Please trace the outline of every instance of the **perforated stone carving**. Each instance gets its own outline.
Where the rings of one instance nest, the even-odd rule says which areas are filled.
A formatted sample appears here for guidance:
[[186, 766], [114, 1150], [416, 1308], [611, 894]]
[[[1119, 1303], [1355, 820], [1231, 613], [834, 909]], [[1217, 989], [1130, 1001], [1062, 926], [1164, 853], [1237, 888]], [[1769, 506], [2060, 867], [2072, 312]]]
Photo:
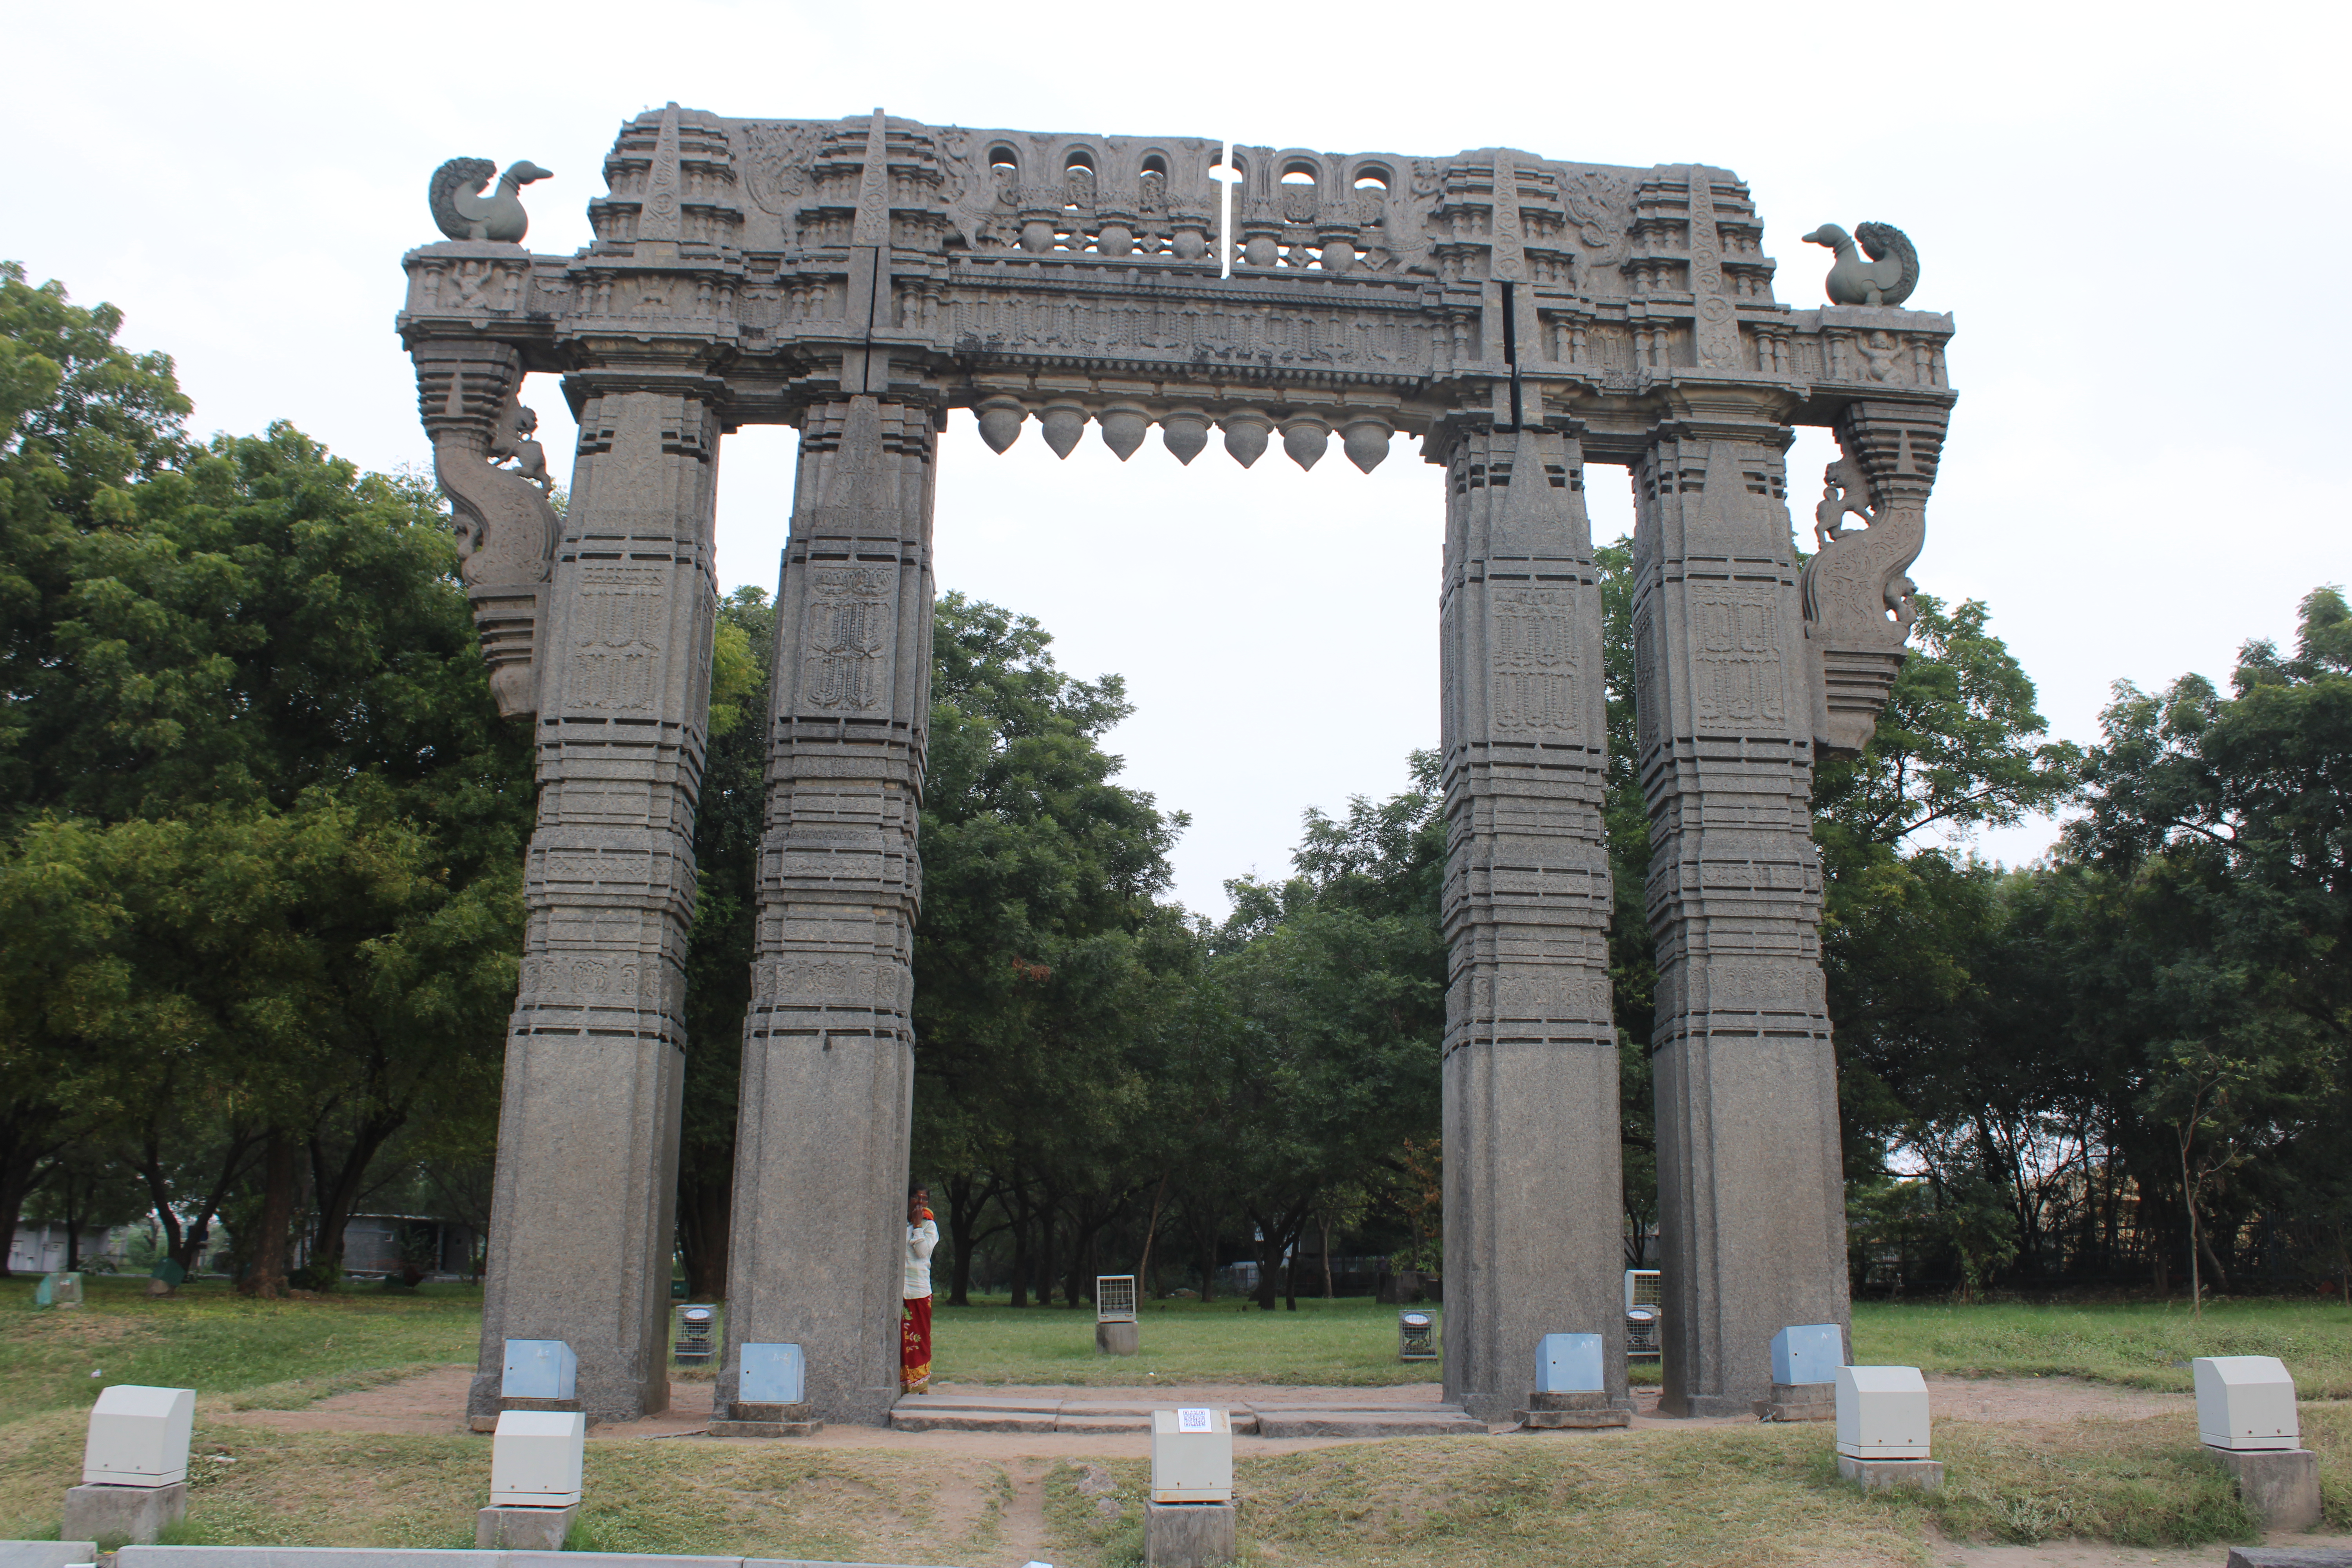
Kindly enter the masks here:
[[[946, 128], [875, 112], [835, 121], [730, 117], [670, 103], [622, 127], [579, 255], [538, 257], [487, 235], [412, 250], [401, 321], [502, 705], [538, 714], [542, 809], [529, 867], [532, 921], [510, 1041], [478, 1408], [490, 1408], [504, 1336], [566, 1339], [591, 1415], [632, 1413], [659, 1400], [693, 810], [709, 693], [712, 469], [721, 432], [760, 422], [798, 426], [801, 467], [782, 575], [753, 1000], [747, 1022], [723, 1406], [734, 1402], [740, 1343], [800, 1343], [818, 1417], [878, 1422], [896, 1397], [896, 1266], [912, 1078], [912, 932], [919, 911], [938, 431], [961, 408], [1000, 453], [1030, 428], [1064, 458], [1094, 430], [1120, 460], [1145, 463], [1151, 427], [1181, 467], [1217, 442], [1246, 468], [1274, 447], [1332, 484], [1331, 445], [1368, 473], [1406, 436], [1443, 477], [1447, 517], [1440, 637], [1449, 979], [1444, 1058], [1449, 1394], [1494, 1420], [1520, 1402], [1529, 1345], [1567, 1321], [1620, 1335], [1616, 1031], [1611, 1014], [1600, 602], [1583, 496], [1594, 465], [1630, 468], [1635, 479], [1637, 724], [1654, 844], [1645, 897], [1660, 957], [1656, 1052], [1671, 1408], [1744, 1412], [1769, 1380], [1762, 1348], [1780, 1325], [1845, 1320], [1843, 1212], [1808, 802], [1813, 758], [1864, 744], [1901, 658], [1914, 559], [1952, 395], [1943, 371], [1951, 318], [1868, 303], [1796, 311], [1776, 300], [1754, 202], [1723, 168], [1579, 164], [1494, 146], [1440, 156], [1235, 146], [1232, 233], [1221, 222], [1217, 140]], [[553, 519], [519, 389], [530, 372], [562, 373], [582, 431], [569, 512]], [[1780, 457], [1795, 423], [1835, 429], [1844, 450], [1800, 574]]]

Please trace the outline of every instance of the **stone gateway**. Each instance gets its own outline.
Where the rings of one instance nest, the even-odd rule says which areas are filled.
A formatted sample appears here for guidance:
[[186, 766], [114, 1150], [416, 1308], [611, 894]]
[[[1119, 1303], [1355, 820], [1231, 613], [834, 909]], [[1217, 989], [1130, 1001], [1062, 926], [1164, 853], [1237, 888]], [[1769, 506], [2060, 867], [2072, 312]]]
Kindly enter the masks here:
[[[1947, 316], [1866, 303], [1803, 310], [1779, 303], [1748, 190], [1724, 168], [1593, 166], [1492, 147], [1437, 157], [1234, 146], [1229, 223], [1213, 140], [965, 130], [884, 115], [815, 121], [729, 118], [671, 104], [621, 129], [584, 251], [559, 258], [523, 249], [518, 163], [489, 199], [470, 195], [495, 165], [470, 160], [433, 184], [435, 216], [455, 237], [410, 251], [400, 320], [499, 703], [537, 734], [540, 816], [528, 857], [529, 934], [509, 1036], [476, 1415], [494, 1415], [507, 1337], [567, 1341], [588, 1415], [616, 1420], [663, 1406], [684, 984], [715, 605], [713, 510], [720, 437], [748, 423], [797, 426], [800, 467], [781, 580], [752, 1006], [747, 1018], [720, 1417], [733, 1415], [742, 1344], [800, 1343], [817, 1417], [881, 1423], [899, 1393], [897, 1338], [908, 1142], [939, 432], [963, 407], [999, 452], [1030, 426], [1064, 457], [1092, 426], [1126, 459], [1152, 428], [1188, 464], [1216, 433], [1245, 467], [1275, 443], [1304, 467], [1339, 448], [1368, 472], [1404, 433], [1442, 472], [1446, 516], [1440, 639], [1450, 983], [1444, 1054], [1448, 1396], [1486, 1420], [1508, 1420], [1545, 1332], [1601, 1331], [1610, 1400], [1624, 1401], [1617, 1052], [1608, 976], [1601, 610], [1585, 499], [1594, 464], [1629, 468], [1634, 484], [1639, 766], [1650, 812], [1666, 1411], [1742, 1415], [1768, 1391], [1769, 1336], [1787, 1323], [1848, 1323], [1839, 1130], [1809, 803], [1814, 757], [1864, 745], [1904, 656], [1915, 560], [1949, 410]], [[554, 513], [518, 390], [530, 372], [559, 374], [581, 430], [569, 509]], [[1840, 441], [1809, 563], [1793, 549], [1783, 458], [1796, 424], [1829, 426]], [[1863, 225], [1868, 264], [1829, 226], [1837, 298], [1901, 300], [1918, 267], [1898, 230]]]

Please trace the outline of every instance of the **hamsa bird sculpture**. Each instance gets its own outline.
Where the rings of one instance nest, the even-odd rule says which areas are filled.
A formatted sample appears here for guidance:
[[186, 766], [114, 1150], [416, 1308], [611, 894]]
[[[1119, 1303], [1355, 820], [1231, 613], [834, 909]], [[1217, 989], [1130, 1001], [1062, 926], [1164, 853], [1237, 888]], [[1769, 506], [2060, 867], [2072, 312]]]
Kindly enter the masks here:
[[1804, 237], [1804, 241], [1822, 245], [1834, 251], [1836, 259], [1825, 281], [1826, 296], [1837, 305], [1896, 307], [1908, 298], [1917, 283], [1919, 266], [1915, 248], [1903, 231], [1883, 223], [1864, 222], [1851, 237], [1841, 226], [1827, 223]]
[[481, 193], [498, 169], [492, 160], [456, 157], [436, 170], [430, 181], [429, 202], [436, 224], [450, 239], [520, 243], [528, 232], [528, 217], [519, 195], [521, 185], [552, 176], [551, 172], [527, 160], [516, 162], [499, 176], [496, 190], [487, 196]]

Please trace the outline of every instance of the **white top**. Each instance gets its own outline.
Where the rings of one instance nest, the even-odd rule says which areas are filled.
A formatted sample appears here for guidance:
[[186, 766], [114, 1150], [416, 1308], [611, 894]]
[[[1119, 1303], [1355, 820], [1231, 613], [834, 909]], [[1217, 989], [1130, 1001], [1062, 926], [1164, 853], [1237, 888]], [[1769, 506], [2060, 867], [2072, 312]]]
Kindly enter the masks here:
[[936, 1221], [925, 1221], [919, 1225], [910, 1223], [907, 1227], [907, 1252], [902, 1295], [907, 1300], [927, 1298], [932, 1294], [930, 1259], [940, 1239]]

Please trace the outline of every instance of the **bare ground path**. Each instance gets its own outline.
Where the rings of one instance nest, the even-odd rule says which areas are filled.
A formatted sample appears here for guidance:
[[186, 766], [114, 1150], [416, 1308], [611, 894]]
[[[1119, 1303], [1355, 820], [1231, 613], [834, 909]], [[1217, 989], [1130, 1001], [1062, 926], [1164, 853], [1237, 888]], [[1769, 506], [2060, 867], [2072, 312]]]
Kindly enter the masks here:
[[[1929, 1377], [1931, 1404], [1938, 1417], [2009, 1424], [2068, 1423], [2081, 1418], [2135, 1419], [2193, 1408], [2190, 1395], [2124, 1388], [2063, 1377], [1985, 1378]], [[320, 1400], [297, 1410], [238, 1412], [229, 1418], [237, 1426], [290, 1431], [436, 1435], [462, 1430], [470, 1367], [446, 1366], [403, 1380]], [[1324, 1405], [1376, 1398], [1383, 1404], [1439, 1405], [1444, 1397], [1437, 1384], [1408, 1384], [1376, 1389], [1214, 1383], [1202, 1384], [1100, 1386], [939, 1384], [935, 1392], [1001, 1400], [1076, 1398], [1102, 1403], [1142, 1402], [1186, 1405]], [[824, 1446], [947, 1450], [979, 1457], [1097, 1455], [1114, 1458], [1148, 1456], [1150, 1440], [1143, 1434], [919, 1433], [833, 1426], [811, 1441]], [[595, 1426], [590, 1435], [599, 1441], [690, 1435], [711, 1418], [711, 1383], [677, 1381], [671, 1384], [671, 1409], [637, 1422]], [[1658, 1416], [1656, 1389], [1636, 1389], [1634, 1428], [1699, 1429], [1748, 1425], [1748, 1417], [1686, 1419]], [[1355, 1438], [1252, 1439], [1251, 1452], [1284, 1452]]]

